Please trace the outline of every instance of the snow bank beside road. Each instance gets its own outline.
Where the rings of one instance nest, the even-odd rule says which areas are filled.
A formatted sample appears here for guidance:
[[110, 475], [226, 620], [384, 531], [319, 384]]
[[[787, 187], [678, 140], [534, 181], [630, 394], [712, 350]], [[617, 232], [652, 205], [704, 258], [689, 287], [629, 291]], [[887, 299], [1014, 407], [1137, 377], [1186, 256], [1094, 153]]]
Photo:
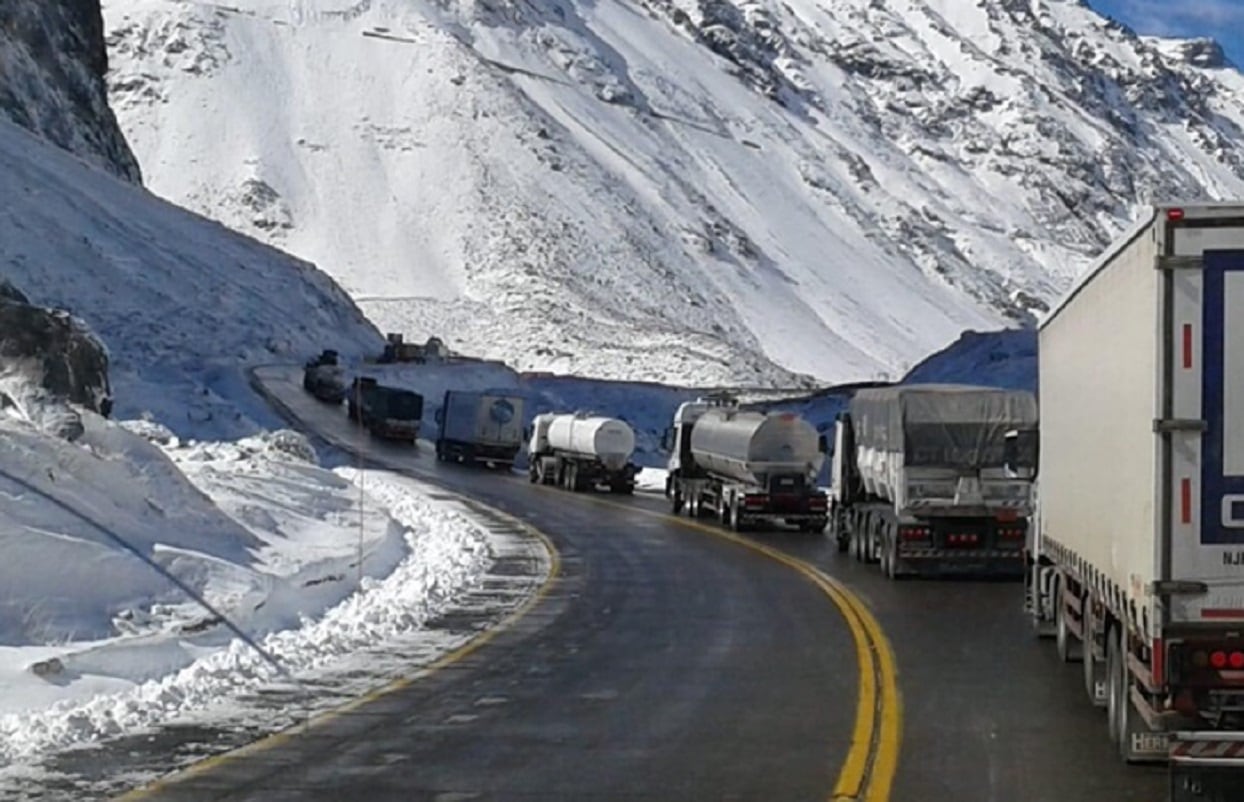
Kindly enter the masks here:
[[[104, 535], [105, 529], [121, 535], [226, 612], [297, 677], [358, 650], [420, 627], [485, 572], [491, 558], [485, 532], [464, 517], [421, 497], [413, 486], [377, 472], [366, 473], [363, 510], [354, 470], [325, 471], [306, 461], [307, 442], [294, 433], [278, 433], [226, 444], [185, 444], [157, 425], [134, 426], [162, 447], [104, 420], [92, 417], [84, 446], [40, 436], [22, 424], [0, 423], [0, 490], [13, 501], [0, 508], [0, 586], [5, 588], [0, 649], [0, 773], [14, 770], [49, 752], [163, 722], [196, 710], [229, 708], [229, 699], [278, 679], [278, 671], [148, 566]], [[39, 678], [28, 667], [55, 658], [53, 673]], [[360, 590], [356, 555], [362, 548], [364, 576]]]

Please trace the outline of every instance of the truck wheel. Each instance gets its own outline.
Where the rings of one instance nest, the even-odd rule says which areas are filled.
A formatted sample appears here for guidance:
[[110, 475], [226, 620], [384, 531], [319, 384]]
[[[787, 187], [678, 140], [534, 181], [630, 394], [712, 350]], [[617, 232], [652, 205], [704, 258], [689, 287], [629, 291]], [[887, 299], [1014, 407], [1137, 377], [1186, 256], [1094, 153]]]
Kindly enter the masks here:
[[1135, 712], [1131, 699], [1131, 680], [1126, 658], [1126, 631], [1121, 625], [1112, 635], [1108, 645], [1107, 668], [1109, 675], [1109, 693], [1108, 712], [1113, 730], [1111, 738], [1116, 740], [1120, 757], [1126, 763], [1137, 763], [1146, 761], [1133, 755], [1131, 748], [1133, 735], [1146, 731], [1147, 727]]
[[1082, 658], [1083, 645], [1070, 631], [1067, 619], [1068, 613], [1065, 602], [1062, 597], [1061, 578], [1055, 580], [1053, 591], [1055, 610], [1055, 631], [1056, 651], [1061, 661], [1065, 663], [1079, 662]]
[[1108, 734], [1112, 743], [1120, 744], [1120, 711], [1125, 701], [1126, 689], [1125, 669], [1122, 663], [1118, 641], [1118, 633], [1112, 630], [1107, 634], [1106, 643], [1107, 698], [1106, 702]]
[[729, 519], [728, 523], [729, 529], [736, 532], [741, 531], [741, 523], [737, 501], [733, 500], [729, 506]]
[[1082, 620], [1084, 636], [1082, 640], [1082, 660], [1084, 683], [1086, 694], [1093, 705], [1099, 707], [1107, 707], [1107, 680], [1104, 663], [1095, 656], [1093, 647], [1096, 625], [1091, 602], [1088, 598], [1084, 599]]
[[680, 487], [675, 487], [672, 492], [671, 499], [671, 513], [676, 516], [680, 514], [682, 510], [684, 502]]

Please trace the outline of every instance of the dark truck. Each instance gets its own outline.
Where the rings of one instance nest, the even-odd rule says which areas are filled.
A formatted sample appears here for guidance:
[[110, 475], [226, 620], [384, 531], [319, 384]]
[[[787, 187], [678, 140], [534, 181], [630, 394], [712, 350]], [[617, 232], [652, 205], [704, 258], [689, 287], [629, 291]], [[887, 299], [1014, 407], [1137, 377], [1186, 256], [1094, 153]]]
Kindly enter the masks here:
[[342, 368], [339, 364], [338, 352], [327, 348], [319, 356], [307, 361], [304, 365], [303, 388], [319, 400], [338, 405], [344, 400], [347, 390]]
[[417, 440], [423, 411], [423, 396], [410, 390], [382, 385], [373, 377], [356, 377], [347, 395], [349, 418], [364, 425], [372, 434], [389, 439], [410, 441], [413, 445]]

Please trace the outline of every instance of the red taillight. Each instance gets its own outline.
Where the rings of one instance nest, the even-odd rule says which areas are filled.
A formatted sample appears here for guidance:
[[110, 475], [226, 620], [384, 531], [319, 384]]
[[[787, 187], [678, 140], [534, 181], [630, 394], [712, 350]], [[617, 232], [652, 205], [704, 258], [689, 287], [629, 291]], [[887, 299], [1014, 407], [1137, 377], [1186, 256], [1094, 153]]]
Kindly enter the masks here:
[[1234, 651], [1228, 656], [1228, 663], [1232, 669], [1241, 670], [1239, 669], [1244, 669], [1244, 652]]
[[977, 544], [979, 540], [979, 536], [974, 533], [953, 533], [947, 535], [946, 539], [949, 544], [956, 545], [972, 545]]
[[753, 507], [764, 506], [768, 501], [768, 497], [764, 495], [748, 495], [744, 497], [744, 505]]
[[1177, 222], [1183, 220], [1185, 216], [1185, 210], [1178, 208], [1172, 208], [1167, 210], [1166, 214], [1168, 221]]
[[1209, 661], [1212, 668], [1221, 669], [1226, 667], [1228, 663], [1228, 657], [1226, 652], [1222, 651], [1215, 651], [1210, 654]]
[[998, 530], [998, 534], [1000, 538], [1010, 540], [1019, 540], [1024, 538], [1025, 534], [1025, 530], [1021, 528], [1003, 528]]
[[927, 540], [931, 535], [931, 530], [927, 527], [905, 527], [900, 529], [899, 533], [900, 539], [905, 541], [920, 540]]

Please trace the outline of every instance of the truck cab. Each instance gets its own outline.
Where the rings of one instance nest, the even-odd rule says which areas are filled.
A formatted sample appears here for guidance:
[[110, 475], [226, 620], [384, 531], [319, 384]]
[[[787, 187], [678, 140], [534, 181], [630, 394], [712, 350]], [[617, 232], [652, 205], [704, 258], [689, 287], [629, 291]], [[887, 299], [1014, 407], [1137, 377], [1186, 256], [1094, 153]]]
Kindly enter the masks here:
[[676, 409], [671, 427], [666, 430], [662, 444], [664, 449], [669, 452], [665, 496], [670, 497], [673, 491], [673, 480], [679, 477], [691, 479], [700, 478], [701, 472], [690, 455], [690, 443], [691, 431], [696, 421], [709, 409], [725, 407], [737, 407], [737, 401], [732, 396], [720, 395], [703, 397], [694, 401], [684, 402]]

